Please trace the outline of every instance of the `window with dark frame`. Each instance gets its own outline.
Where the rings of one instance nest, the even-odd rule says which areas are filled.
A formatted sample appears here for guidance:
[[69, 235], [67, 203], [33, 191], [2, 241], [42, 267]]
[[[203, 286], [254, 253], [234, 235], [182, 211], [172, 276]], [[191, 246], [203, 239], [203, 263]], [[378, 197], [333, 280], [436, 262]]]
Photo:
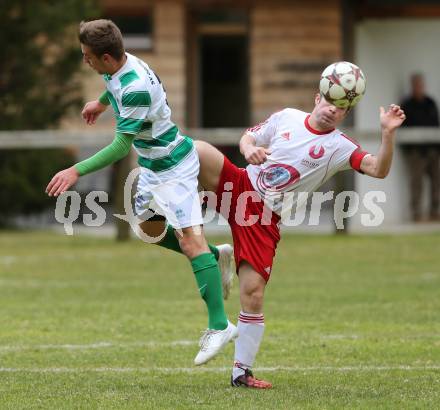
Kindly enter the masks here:
[[113, 21], [120, 29], [123, 35], [125, 48], [128, 50], [136, 50], [151, 51], [153, 48], [153, 24], [152, 13], [147, 11], [142, 13], [124, 14], [118, 14], [117, 12], [107, 13], [105, 17]]

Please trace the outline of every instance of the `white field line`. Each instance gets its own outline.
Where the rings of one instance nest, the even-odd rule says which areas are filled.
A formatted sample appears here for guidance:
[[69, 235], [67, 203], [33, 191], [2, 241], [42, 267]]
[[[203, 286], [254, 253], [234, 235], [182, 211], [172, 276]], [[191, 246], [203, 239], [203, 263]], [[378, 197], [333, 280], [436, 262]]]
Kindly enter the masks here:
[[128, 287], [135, 287], [145, 285], [145, 281], [134, 279], [124, 282], [117, 280], [111, 280], [90, 282], [90, 280], [83, 279], [71, 280], [43, 279], [8, 279], [0, 279], [0, 288], [16, 288], [23, 289], [32, 288], [30, 289], [39, 288], [45, 289], [50, 288], [61, 289], [83, 287], [90, 287], [91, 285], [101, 288], [120, 288], [121, 286]]
[[321, 335], [320, 338], [323, 339], [328, 339], [332, 340], [332, 339], [336, 340], [343, 339], [350, 339], [355, 340], [360, 338], [360, 336], [355, 334], [330, 334], [326, 335]]
[[31, 350], [83, 350], [107, 348], [145, 347], [163, 347], [186, 346], [196, 345], [198, 341], [182, 340], [176, 340], [178, 341], [164, 342], [151, 341], [145, 342], [117, 343], [109, 342], [101, 342], [90, 344], [53, 344], [31, 345], [0, 345], [0, 352], [15, 352]]
[[[16, 352], [36, 350], [87, 350], [113, 348], [130, 348], [134, 347], [157, 348], [183, 346], [193, 346], [198, 344], [198, 340], [177, 340], [173, 341], [144, 341], [120, 343], [112, 342], [99, 342], [88, 344], [51, 344], [29, 345], [0, 345], [0, 354], [4, 352]], [[355, 340], [361, 338], [359, 335], [330, 334], [328, 335], [318, 335], [317, 338], [335, 340], [345, 340], [343, 339]], [[430, 334], [426, 335], [420, 335], [412, 337], [399, 338], [399, 340], [431, 338], [440, 336], [439, 334]], [[279, 341], [278, 337], [275, 341]]]
[[[178, 367], [174, 368], [164, 367], [109, 367], [87, 368], [54, 367], [42, 368], [0, 368], [0, 373], [86, 373], [88, 372], [95, 373], [174, 373], [178, 372], [185, 373], [217, 373], [230, 372], [232, 368], [228, 367], [207, 368], [199, 367]], [[394, 366], [344, 366], [340, 367], [334, 366], [321, 366], [289, 367], [285, 366], [269, 367], [262, 367], [254, 369], [257, 372], [277, 372], [281, 371], [286, 372], [300, 373], [317, 372], [337, 372], [341, 373], [348, 372], [370, 372], [393, 371], [429, 371], [431, 370], [440, 371], [440, 365], [415, 366], [405, 365], [396, 365]]]
[[[20, 261], [20, 263], [33, 263], [37, 261], [47, 261], [48, 255], [46, 254], [29, 254], [23, 255], [0, 255], [0, 264], [6, 264], [6, 265]], [[105, 251], [101, 252], [91, 252], [83, 251], [82, 254], [83, 257], [92, 257], [95, 259], [100, 258], [105, 259], [109, 259], [114, 257], [113, 253]], [[73, 254], [62, 254], [57, 256], [57, 260], [76, 260], [77, 256]]]

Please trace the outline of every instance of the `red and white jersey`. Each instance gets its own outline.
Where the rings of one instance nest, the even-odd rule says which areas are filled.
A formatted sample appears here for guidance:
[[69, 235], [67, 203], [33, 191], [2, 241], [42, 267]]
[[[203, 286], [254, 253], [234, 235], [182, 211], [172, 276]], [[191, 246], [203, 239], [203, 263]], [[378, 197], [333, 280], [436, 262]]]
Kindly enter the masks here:
[[[248, 165], [246, 169], [250, 180], [254, 188], [261, 196], [273, 211], [281, 215], [283, 196], [288, 192], [297, 193], [302, 192], [310, 193], [316, 190], [337, 172], [351, 168], [360, 171], [360, 165], [363, 158], [367, 153], [360, 148], [359, 144], [345, 135], [337, 128], [323, 133], [314, 129], [309, 124], [309, 114], [295, 109], [287, 108], [274, 114], [266, 121], [252, 128], [248, 129], [247, 133], [254, 137], [257, 146], [267, 147], [272, 151], [266, 162], [260, 165]], [[293, 198], [293, 205], [297, 202], [298, 196], [296, 193]]]

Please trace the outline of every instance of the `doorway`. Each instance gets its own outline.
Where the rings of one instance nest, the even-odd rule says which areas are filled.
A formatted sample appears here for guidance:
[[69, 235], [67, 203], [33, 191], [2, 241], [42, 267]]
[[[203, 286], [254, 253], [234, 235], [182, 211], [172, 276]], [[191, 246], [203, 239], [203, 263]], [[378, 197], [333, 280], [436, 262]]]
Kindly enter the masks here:
[[247, 39], [245, 35], [202, 35], [200, 39], [200, 66], [201, 126], [205, 128], [226, 127], [243, 127], [248, 125], [249, 109], [248, 64], [248, 50]]
[[187, 121], [189, 127], [218, 128], [226, 127], [231, 128], [248, 126], [250, 114], [249, 57], [247, 12], [243, 10], [204, 11], [192, 10], [189, 14], [188, 27], [187, 72], [188, 76]]

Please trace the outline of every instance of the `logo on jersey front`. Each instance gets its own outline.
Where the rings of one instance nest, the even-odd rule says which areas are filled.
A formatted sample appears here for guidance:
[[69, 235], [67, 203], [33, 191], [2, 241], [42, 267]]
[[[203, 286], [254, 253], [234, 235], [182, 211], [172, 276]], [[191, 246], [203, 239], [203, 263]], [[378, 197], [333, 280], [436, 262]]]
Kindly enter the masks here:
[[297, 182], [300, 178], [300, 174], [297, 169], [289, 165], [285, 164], [273, 164], [263, 170], [261, 170], [258, 176], [257, 181], [257, 185], [260, 190], [263, 191], [269, 190], [274, 191], [279, 191], [290, 185], [292, 185]]
[[324, 155], [325, 151], [324, 147], [322, 146], [319, 147], [319, 148], [315, 145], [314, 145], [310, 148], [309, 153], [310, 157], [314, 159], [318, 159], [322, 157]]
[[281, 134], [282, 138], [288, 141], [289, 139], [290, 141], [290, 132], [285, 132]]

